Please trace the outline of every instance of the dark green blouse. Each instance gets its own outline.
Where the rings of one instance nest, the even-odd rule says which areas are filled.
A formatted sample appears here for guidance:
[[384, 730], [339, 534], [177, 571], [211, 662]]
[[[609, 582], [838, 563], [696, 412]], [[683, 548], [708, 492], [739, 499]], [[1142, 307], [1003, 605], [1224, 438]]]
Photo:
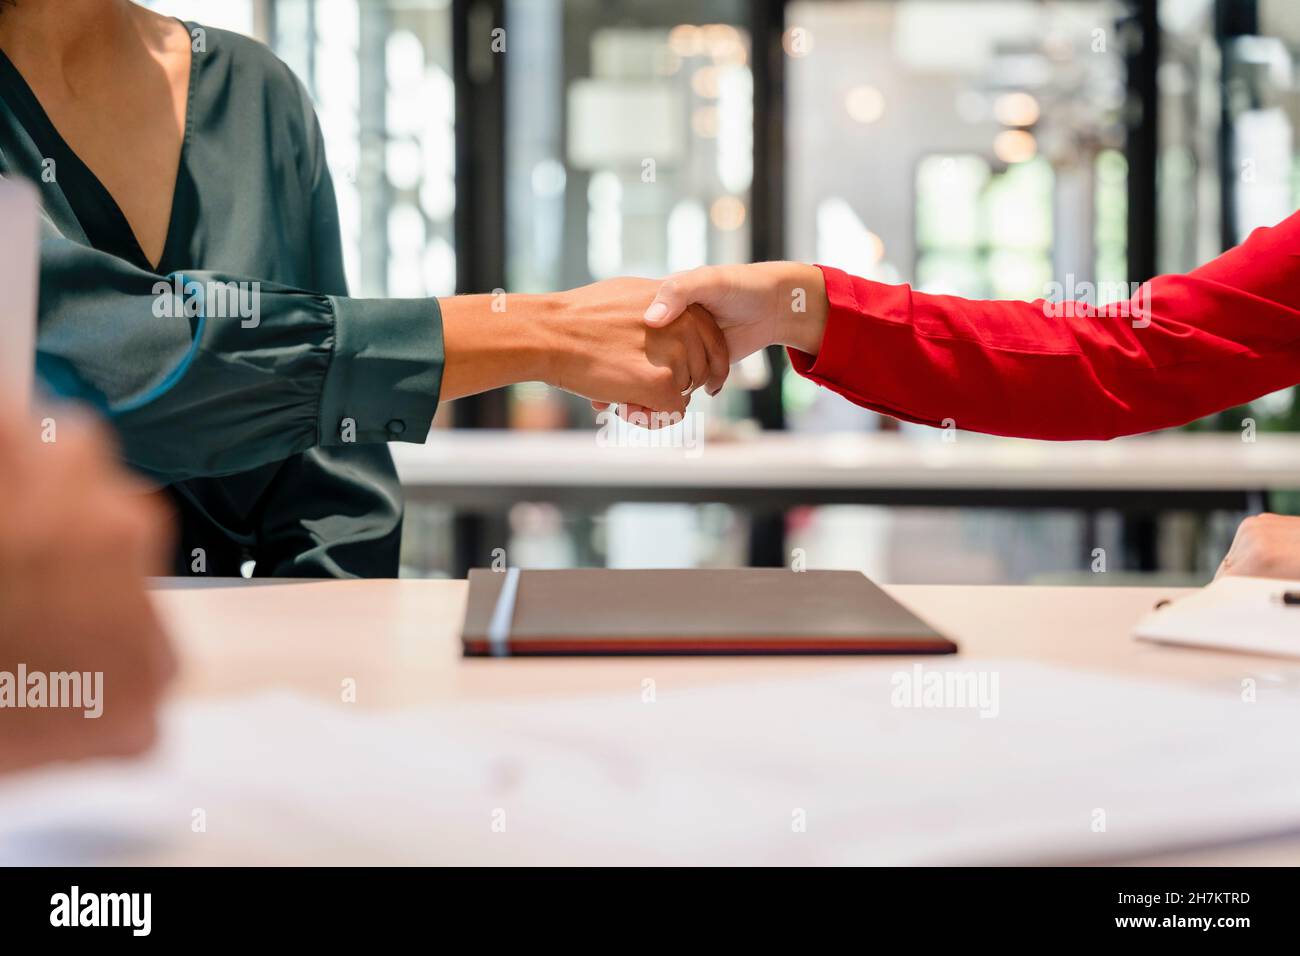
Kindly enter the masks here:
[[[209, 575], [237, 575], [242, 560], [255, 559], [257, 575], [330, 576], [396, 576], [403, 501], [386, 441], [423, 441], [435, 409], [444, 357], [437, 300], [367, 300], [347, 298], [336, 204], [318, 123], [305, 90], [287, 67], [259, 43], [229, 32], [203, 27], [204, 49], [193, 52], [186, 128], [169, 228], [160, 264], [147, 262], [123, 214], [106, 189], [61, 138], [21, 75], [0, 52], [0, 175], [26, 176], [40, 187], [43, 203], [37, 366], [48, 379], [78, 378], [100, 396], [132, 465], [167, 485], [181, 517], [175, 573], [190, 574], [199, 548]], [[122, 110], [149, 108], [149, 103], [122, 103]]]

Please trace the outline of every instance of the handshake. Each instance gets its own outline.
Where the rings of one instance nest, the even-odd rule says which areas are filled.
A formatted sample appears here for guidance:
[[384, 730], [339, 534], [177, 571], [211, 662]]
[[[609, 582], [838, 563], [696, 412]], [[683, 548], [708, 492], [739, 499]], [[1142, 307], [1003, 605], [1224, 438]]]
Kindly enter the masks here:
[[649, 428], [679, 420], [696, 388], [716, 395], [726, 381], [731, 364], [770, 344], [786, 345], [816, 354], [828, 310], [822, 274], [815, 266], [778, 262], [751, 265], [702, 267], [661, 280], [626, 278], [605, 280], [562, 293], [546, 295], [461, 296], [441, 301], [445, 359], [440, 398], [445, 401], [519, 381], [538, 380], [590, 399], [597, 411], [617, 404], [620, 417]]

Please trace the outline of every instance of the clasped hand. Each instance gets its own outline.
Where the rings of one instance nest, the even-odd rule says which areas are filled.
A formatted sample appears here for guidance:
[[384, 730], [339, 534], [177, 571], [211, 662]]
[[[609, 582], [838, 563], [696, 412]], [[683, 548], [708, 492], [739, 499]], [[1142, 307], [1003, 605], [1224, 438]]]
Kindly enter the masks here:
[[[750, 265], [708, 266], [680, 273], [654, 284], [653, 298], [642, 313], [642, 323], [653, 333], [677, 331], [684, 339], [699, 336], [710, 349], [709, 360], [715, 367], [721, 353], [730, 364], [770, 345], [779, 344], [816, 354], [825, 328], [827, 308], [824, 281], [819, 268], [794, 262], [769, 262]], [[619, 400], [618, 415], [636, 423], [648, 423], [653, 427], [662, 408], [627, 395]], [[591, 394], [594, 409], [605, 410], [610, 403]], [[635, 292], [642, 292], [644, 280], [614, 280], [637, 283]], [[724, 344], [715, 352], [711, 349], [719, 334]], [[603, 282], [586, 288], [599, 289]]]
[[556, 361], [547, 380], [552, 384], [603, 404], [612, 403], [677, 417], [684, 413], [692, 391], [702, 388], [715, 395], [727, 380], [730, 364], [726, 339], [710, 315], [697, 305], [686, 309], [678, 322], [662, 327], [648, 326], [642, 315], [660, 285], [656, 280], [621, 278], [598, 282], [560, 295], [567, 300], [569, 319], [563, 323], [564, 343], [555, 350]]
[[443, 402], [521, 381], [542, 381], [590, 399], [598, 410], [617, 404], [622, 417], [655, 425], [684, 413], [692, 391], [701, 387], [715, 395], [727, 378], [730, 365], [757, 349], [777, 342], [816, 351], [827, 307], [819, 270], [794, 263], [765, 263], [751, 266], [706, 267], [660, 280], [625, 278], [605, 280], [565, 292], [547, 295], [458, 296], [440, 301], [446, 355], [440, 394]]

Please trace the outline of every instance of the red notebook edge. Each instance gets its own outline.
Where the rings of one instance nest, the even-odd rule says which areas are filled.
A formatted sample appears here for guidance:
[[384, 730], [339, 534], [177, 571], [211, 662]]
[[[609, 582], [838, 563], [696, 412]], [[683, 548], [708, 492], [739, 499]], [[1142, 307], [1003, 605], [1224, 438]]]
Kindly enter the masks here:
[[633, 656], [890, 656], [956, 654], [958, 646], [946, 638], [930, 639], [879, 637], [861, 641], [843, 640], [821, 643], [803, 638], [738, 640], [733, 638], [695, 639], [677, 648], [658, 638], [619, 638], [604, 642], [588, 640], [533, 639], [525, 644], [504, 642], [501, 653], [494, 653], [488, 640], [462, 639], [465, 657], [509, 656], [519, 657], [575, 656], [582, 657]]

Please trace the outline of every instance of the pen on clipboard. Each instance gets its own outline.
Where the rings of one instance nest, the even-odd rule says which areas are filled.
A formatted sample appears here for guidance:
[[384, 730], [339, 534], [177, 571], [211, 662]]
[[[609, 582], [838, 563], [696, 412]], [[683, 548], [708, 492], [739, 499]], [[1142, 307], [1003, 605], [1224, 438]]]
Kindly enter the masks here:
[[[1277, 595], [1276, 599], [1285, 606], [1295, 606], [1300, 607], [1300, 590], [1288, 590]], [[1174, 603], [1169, 598], [1162, 598], [1153, 605], [1153, 610], [1160, 610]]]

